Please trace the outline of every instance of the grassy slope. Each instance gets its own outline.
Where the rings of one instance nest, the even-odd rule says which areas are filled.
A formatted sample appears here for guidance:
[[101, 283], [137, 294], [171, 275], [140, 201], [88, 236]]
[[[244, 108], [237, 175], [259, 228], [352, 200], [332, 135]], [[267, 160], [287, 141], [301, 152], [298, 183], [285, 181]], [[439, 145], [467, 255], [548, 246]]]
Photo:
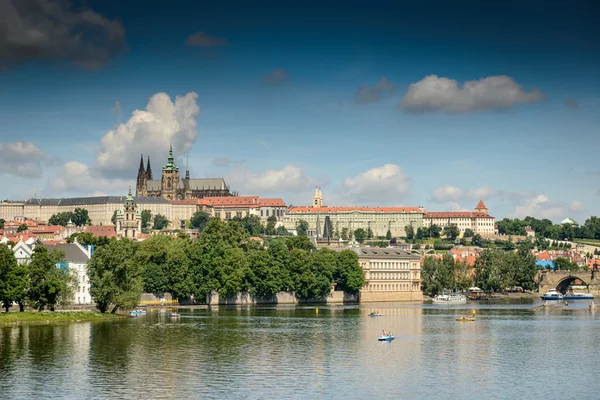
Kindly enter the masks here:
[[79, 321], [115, 320], [122, 317], [112, 314], [102, 314], [98, 312], [84, 311], [56, 311], [54, 312], [18, 312], [0, 313], [0, 325], [11, 324], [34, 323], [47, 323], [54, 322]]

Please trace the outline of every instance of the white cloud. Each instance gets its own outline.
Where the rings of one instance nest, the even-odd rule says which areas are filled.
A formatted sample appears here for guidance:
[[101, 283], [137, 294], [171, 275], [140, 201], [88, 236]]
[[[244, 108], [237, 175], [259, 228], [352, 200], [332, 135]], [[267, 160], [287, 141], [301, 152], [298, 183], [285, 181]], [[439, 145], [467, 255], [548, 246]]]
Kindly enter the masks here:
[[17, 142], [0, 144], [0, 173], [4, 173], [27, 178], [39, 178], [42, 174], [42, 166], [49, 164], [49, 159], [43, 151], [30, 142], [17, 141]]
[[569, 211], [574, 213], [578, 213], [583, 211], [584, 210], [584, 206], [582, 202], [578, 201], [572, 201], [569, 206]]
[[353, 178], [345, 178], [341, 189], [346, 197], [353, 202], [375, 205], [382, 203], [397, 202], [407, 197], [409, 193], [412, 180], [409, 176], [402, 172], [401, 167], [395, 164], [386, 164], [380, 167], [374, 168], [359, 174]]
[[89, 195], [103, 195], [104, 191], [113, 192], [115, 191], [126, 192], [132, 181], [129, 179], [106, 179], [99, 175], [96, 171], [92, 170], [85, 164], [75, 161], [69, 161], [58, 172], [55, 179], [51, 181], [49, 190], [53, 193], [61, 194], [65, 192], [86, 193]]
[[355, 102], [359, 104], [364, 104], [368, 103], [379, 102], [383, 94], [388, 93], [393, 93], [396, 91], [396, 87], [384, 77], [372, 88], [370, 87], [361, 87], [356, 90], [355, 95]]
[[140, 154], [149, 155], [155, 160], [163, 160], [171, 143], [176, 156], [187, 153], [195, 142], [198, 135], [196, 128], [200, 109], [196, 103], [198, 96], [194, 91], [182, 96], [176, 96], [174, 103], [166, 93], [156, 93], [150, 98], [145, 110], [135, 110], [129, 120], [106, 133], [101, 140], [101, 148], [97, 154], [95, 167], [106, 177], [131, 177], [137, 170]]
[[457, 187], [449, 185], [445, 185], [435, 189], [432, 193], [432, 200], [438, 203], [442, 203], [450, 201], [457, 201], [463, 199], [464, 194], [463, 190]]
[[513, 217], [523, 218], [527, 216], [538, 218], [558, 219], [565, 215], [564, 208], [562, 203], [551, 201], [546, 195], [538, 194], [526, 200], [523, 204], [517, 205], [513, 213]]
[[231, 188], [240, 192], [240, 194], [261, 194], [265, 193], [270, 194], [274, 193], [297, 192], [305, 192], [316, 186], [318, 182], [315, 178], [308, 176], [302, 168], [294, 165], [288, 165], [281, 169], [270, 169], [258, 172], [253, 172], [245, 168], [237, 168], [232, 170], [228, 175], [226, 181]]
[[499, 191], [495, 189], [488, 187], [481, 187], [476, 189], [469, 191], [469, 195], [471, 199], [478, 200], [485, 200], [495, 196], [499, 194]]
[[462, 207], [459, 203], [455, 202], [450, 202], [449, 204], [448, 202], [447, 209], [449, 211], [472, 211]]
[[120, 21], [109, 19], [86, 7], [71, 8], [70, 2], [45, 0], [2, 0], [0, 4], [0, 60], [0, 66], [8, 67], [34, 61], [56, 61], [69, 60], [82, 67], [90, 69], [99, 67], [107, 63], [110, 58], [126, 50], [124, 29]]
[[220, 157], [213, 158], [212, 165], [219, 167], [228, 167], [232, 164], [232, 160], [228, 157], [224, 156]]
[[539, 90], [534, 88], [529, 92], [525, 91], [513, 78], [504, 75], [498, 76], [491, 76], [477, 80], [466, 81], [461, 88], [456, 80], [430, 75], [417, 82], [410, 85], [407, 92], [399, 103], [399, 107], [410, 111], [425, 112], [433, 112], [438, 111], [452, 113], [460, 113], [499, 109], [508, 109], [519, 103], [531, 103], [544, 100], [546, 96]]

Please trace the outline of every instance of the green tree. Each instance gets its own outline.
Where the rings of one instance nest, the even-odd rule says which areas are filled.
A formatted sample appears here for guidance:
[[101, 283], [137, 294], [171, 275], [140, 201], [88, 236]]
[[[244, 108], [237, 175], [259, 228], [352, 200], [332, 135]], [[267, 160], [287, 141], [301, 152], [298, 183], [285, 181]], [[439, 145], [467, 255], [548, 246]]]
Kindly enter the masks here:
[[342, 228], [341, 235], [341, 239], [345, 241], [349, 239], [348, 238], [349, 228], [345, 227], [346, 228]]
[[367, 239], [371, 240], [372, 238], [373, 240], [374, 235], [372, 229], [369, 227], [368, 226], [367, 233]]
[[111, 223], [116, 226], [116, 219], [118, 211], [119, 210], [114, 210], [114, 211], [111, 218]]
[[291, 236], [286, 239], [286, 244], [289, 250], [296, 249], [302, 249], [310, 252], [311, 251], [315, 250], [315, 246], [310, 239], [306, 236]]
[[482, 235], [476, 234], [472, 237], [471, 243], [473, 246], [482, 247], [483, 243], [483, 240], [481, 236]]
[[283, 287], [281, 268], [280, 264], [275, 262], [271, 253], [264, 251], [253, 251], [249, 253], [249, 265], [251, 272], [249, 286], [249, 292], [253, 295], [264, 298], [271, 298], [277, 294]]
[[206, 226], [209, 222], [211, 218], [211, 216], [207, 213], [203, 211], [196, 211], [198, 212], [194, 213], [190, 220], [190, 225], [192, 229], [197, 229], [201, 232]]
[[111, 240], [108, 244], [97, 249], [88, 264], [88, 274], [91, 287], [90, 294], [100, 312], [105, 313], [112, 304], [112, 313], [116, 313], [119, 308], [125, 309], [134, 307], [139, 301], [142, 291], [141, 264], [135, 259], [136, 243], [128, 240]]
[[386, 238], [387, 240], [391, 240], [392, 238], [392, 234], [390, 229], [388, 229], [386, 234]]
[[437, 259], [428, 256], [424, 258], [423, 268], [421, 272], [422, 280], [422, 286], [423, 292], [434, 296], [446, 289], [452, 289], [456, 286], [456, 282], [454, 264], [454, 260], [452, 256], [448, 254], [445, 254], [442, 259]]
[[406, 238], [409, 240], [411, 240], [415, 238], [415, 233], [414, 229], [412, 225], [407, 225], [405, 226]]
[[20, 224], [19, 227], [18, 227], [16, 232], [18, 233], [26, 231], [28, 229], [27, 225], [23, 223], [24, 224]]
[[454, 240], [459, 236], [460, 232], [456, 224], [451, 224], [444, 227], [443, 232], [444, 236], [449, 239]]
[[53, 312], [57, 304], [66, 304], [72, 299], [73, 287], [75, 283], [73, 277], [65, 267], [56, 267], [60, 262], [64, 260], [64, 253], [54, 250], [50, 251], [46, 248], [42, 246], [37, 246], [34, 250], [31, 261], [28, 265], [28, 272], [30, 279], [30, 285], [28, 293], [28, 297], [33, 307], [41, 311], [47, 307]]
[[340, 288], [349, 293], [357, 293], [365, 284], [365, 280], [364, 273], [358, 261], [358, 255], [353, 251], [349, 250], [345, 250], [338, 253], [336, 259], [336, 269], [334, 275], [334, 279]]
[[354, 236], [358, 242], [362, 244], [366, 238], [367, 237], [367, 233], [363, 228], [359, 228], [354, 231]]
[[135, 253], [136, 262], [139, 263], [142, 270], [141, 274], [143, 285], [143, 290], [148, 293], [161, 293], [170, 292], [169, 279], [168, 280], [167, 262], [171, 243], [173, 239], [165, 235], [155, 235], [148, 239], [141, 242]]
[[27, 270], [26, 266], [18, 264], [13, 252], [6, 246], [0, 244], [0, 300], [7, 313], [14, 302], [18, 303], [20, 307], [20, 311], [23, 311], [29, 285]]
[[260, 221], [260, 217], [253, 215], [248, 215], [242, 218], [240, 222], [243, 228], [246, 229], [251, 236], [258, 236], [264, 234], [264, 227]]
[[275, 228], [277, 221], [277, 217], [273, 215], [272, 215], [267, 218], [267, 222], [265, 230], [265, 234], [268, 235], [275, 235], [276, 233], [276, 228]]
[[577, 271], [580, 269], [578, 265], [577, 264], [572, 262], [568, 259], [563, 257], [559, 257], [553, 261], [554, 267], [558, 270]]
[[[141, 214], [142, 230], [147, 233], [150, 222], [152, 219], [152, 215], [150, 210], [142, 210]], [[116, 222], [116, 214], [115, 216], [115, 220]], [[114, 222], [113, 222], [114, 225], [116, 223]]]
[[168, 226], [170, 222], [165, 216], [160, 214], [157, 214], [154, 216], [153, 229], [158, 230], [164, 229]]
[[1, 218], [0, 219], [0, 229], [4, 229], [5, 221], [6, 223], [5, 219]]
[[286, 228], [282, 225], [280, 225], [276, 230], [276, 234], [279, 236], [289, 236], [291, 235]]
[[439, 238], [442, 231], [442, 228], [439, 226], [435, 224], [433, 224], [429, 229], [430, 236], [435, 238]]
[[307, 221], [303, 220], [299, 220], [296, 224], [296, 228], [297, 236], [307, 236], [309, 226]]
[[75, 208], [75, 209], [71, 216], [72, 221], [76, 226], [81, 227], [79, 226], [91, 225], [91, 220], [88, 214], [88, 210], [83, 208]]
[[474, 236], [474, 232], [470, 228], [466, 228], [463, 234], [463, 237], [468, 238], [472, 238]]
[[54, 214], [49, 218], [48, 223], [50, 225], [55, 225], [66, 226], [71, 219], [72, 213], [70, 212], [63, 212], [55, 214]]
[[85, 245], [98, 245], [99, 239], [99, 238], [94, 236], [92, 233], [88, 232], [77, 232], [70, 235], [67, 239], [67, 243], [71, 243], [75, 242], [75, 240], [79, 243]]

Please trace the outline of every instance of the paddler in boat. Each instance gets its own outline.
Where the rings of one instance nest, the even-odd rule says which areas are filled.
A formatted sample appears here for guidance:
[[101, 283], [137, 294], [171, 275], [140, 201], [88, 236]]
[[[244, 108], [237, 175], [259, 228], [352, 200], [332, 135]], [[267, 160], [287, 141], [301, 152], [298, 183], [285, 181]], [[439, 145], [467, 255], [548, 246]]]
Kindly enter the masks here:
[[385, 330], [382, 330], [382, 337], [386, 337], [386, 333]]

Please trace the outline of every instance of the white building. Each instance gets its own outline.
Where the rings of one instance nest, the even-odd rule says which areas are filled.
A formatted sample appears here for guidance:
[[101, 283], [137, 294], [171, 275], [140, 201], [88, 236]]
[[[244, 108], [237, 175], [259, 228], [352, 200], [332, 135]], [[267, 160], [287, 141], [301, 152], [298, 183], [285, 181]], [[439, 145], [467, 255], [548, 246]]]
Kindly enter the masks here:
[[425, 212], [423, 222], [423, 226], [428, 227], [436, 225], [442, 228], [455, 224], [458, 228], [461, 236], [463, 235], [466, 229], [471, 229], [476, 234], [484, 236], [494, 235], [494, 228], [495, 224], [493, 216], [488, 215], [488, 209], [481, 199], [473, 212], [464, 211], [430, 212]]
[[325, 218], [330, 217], [333, 231], [340, 234], [343, 229], [354, 230], [361, 228], [366, 231], [370, 228], [375, 236], [386, 236], [388, 229], [394, 237], [406, 237], [405, 227], [411, 225], [414, 230], [423, 226], [423, 220], [424, 210], [419, 207], [387, 207], [335, 206], [323, 206], [323, 198], [321, 190], [317, 188], [313, 197], [312, 206], [298, 206], [289, 208], [283, 223], [288, 231], [295, 231], [297, 223], [301, 220], [308, 222], [308, 235], [314, 235], [318, 232], [322, 234], [324, 230]]

